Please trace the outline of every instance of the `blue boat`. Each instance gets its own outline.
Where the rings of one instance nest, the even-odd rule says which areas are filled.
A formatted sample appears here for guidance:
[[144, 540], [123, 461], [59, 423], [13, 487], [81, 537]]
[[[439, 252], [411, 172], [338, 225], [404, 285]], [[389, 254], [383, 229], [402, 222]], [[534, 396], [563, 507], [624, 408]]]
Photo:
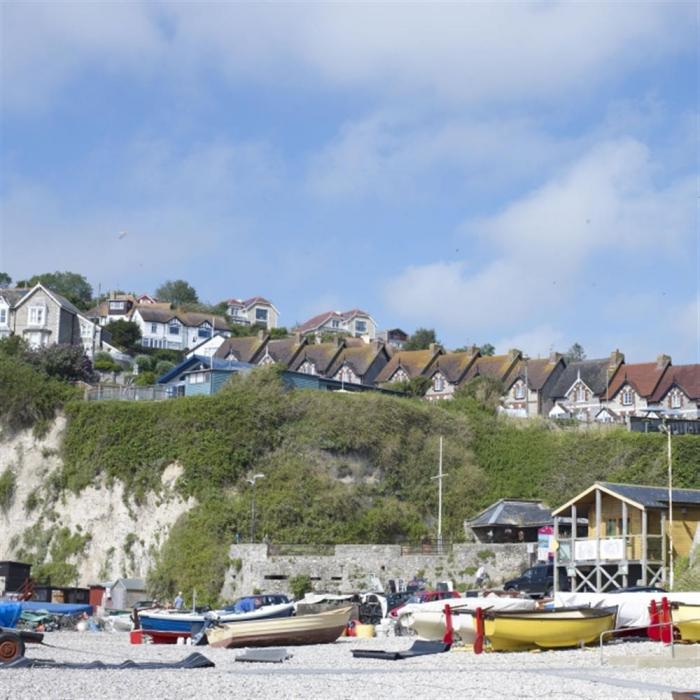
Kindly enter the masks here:
[[292, 616], [294, 612], [294, 605], [284, 595], [256, 595], [246, 597], [225, 608], [201, 613], [167, 609], [149, 609], [138, 611], [139, 624], [143, 632], [151, 637], [154, 643], [175, 643], [178, 638], [186, 638], [192, 636], [201, 630], [205, 622], [215, 621], [220, 624]]

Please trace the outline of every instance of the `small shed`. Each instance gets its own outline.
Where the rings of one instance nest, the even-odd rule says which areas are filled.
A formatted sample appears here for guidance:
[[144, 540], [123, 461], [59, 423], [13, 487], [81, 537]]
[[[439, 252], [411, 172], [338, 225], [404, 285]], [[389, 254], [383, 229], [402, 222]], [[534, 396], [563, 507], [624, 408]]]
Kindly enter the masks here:
[[142, 579], [134, 578], [120, 578], [115, 581], [111, 587], [106, 588], [104, 598], [104, 604], [106, 608], [124, 610], [130, 609], [139, 601], [144, 599], [146, 595], [146, 587], [145, 583]]
[[30, 578], [31, 564], [5, 560], [0, 562], [0, 579], [4, 579], [4, 584], [0, 580], [0, 596], [6, 592], [19, 592], [26, 580]]
[[552, 523], [552, 517], [551, 510], [540, 500], [531, 500], [511, 498], [498, 500], [470, 520], [465, 523], [472, 531], [479, 542], [494, 543], [537, 542], [538, 538], [538, 528]]

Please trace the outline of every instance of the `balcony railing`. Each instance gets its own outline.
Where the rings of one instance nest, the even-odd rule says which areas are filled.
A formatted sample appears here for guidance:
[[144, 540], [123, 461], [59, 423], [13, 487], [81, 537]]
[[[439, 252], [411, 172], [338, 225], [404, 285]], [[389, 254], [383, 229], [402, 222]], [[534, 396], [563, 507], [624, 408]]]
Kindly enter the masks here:
[[[642, 561], [644, 553], [643, 537], [640, 533], [624, 536], [606, 536], [599, 539], [593, 538], [569, 538], [561, 539], [559, 543], [558, 558], [559, 563], [564, 564], [574, 561]], [[663, 558], [663, 535], [646, 535], [646, 561], [651, 562], [661, 562]], [[571, 550], [572, 541], [574, 546], [573, 557]]]

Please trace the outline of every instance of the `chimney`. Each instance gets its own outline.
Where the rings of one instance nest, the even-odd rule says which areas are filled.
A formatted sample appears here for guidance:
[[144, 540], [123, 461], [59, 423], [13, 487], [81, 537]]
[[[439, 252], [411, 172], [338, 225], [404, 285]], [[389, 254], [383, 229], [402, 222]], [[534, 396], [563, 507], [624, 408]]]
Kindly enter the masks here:
[[558, 352], [554, 351], [550, 353], [549, 358], [549, 363], [555, 364], [556, 363], [563, 359], [563, 354]]
[[438, 343], [433, 342], [429, 344], [429, 348], [428, 348], [431, 352], [433, 354], [437, 354], [443, 351], [442, 346]]
[[516, 348], [513, 348], [508, 351], [508, 355], [511, 360], [520, 359], [522, 354], [520, 350]]
[[657, 358], [657, 369], [662, 370], [673, 363], [670, 356], [665, 354], [660, 354]]
[[265, 339], [266, 331], [265, 329], [259, 329], [257, 333], [257, 336], [260, 341], [264, 340]]
[[617, 349], [611, 353], [609, 365], [615, 368], [621, 364], [625, 362], [624, 354], [619, 351], [619, 349]]

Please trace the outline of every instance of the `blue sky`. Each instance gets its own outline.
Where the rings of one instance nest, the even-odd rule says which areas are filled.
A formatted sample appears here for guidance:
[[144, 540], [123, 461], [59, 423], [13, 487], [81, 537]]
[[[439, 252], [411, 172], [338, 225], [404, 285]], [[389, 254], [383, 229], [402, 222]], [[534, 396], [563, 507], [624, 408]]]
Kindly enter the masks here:
[[95, 288], [152, 292], [165, 279], [187, 278], [205, 301], [263, 295], [275, 301], [287, 326], [326, 309], [367, 308], [382, 327], [435, 327], [446, 346], [491, 342], [501, 351], [516, 346], [535, 356], [580, 342], [592, 358], [620, 347], [631, 362], [670, 352], [676, 364], [700, 361], [700, 245], [698, 217], [698, 13], [694, 2], [383, 4], [30, 3], [4, 2], [1, 10], [1, 76], [0, 267], [16, 278], [59, 268], [83, 272]]

